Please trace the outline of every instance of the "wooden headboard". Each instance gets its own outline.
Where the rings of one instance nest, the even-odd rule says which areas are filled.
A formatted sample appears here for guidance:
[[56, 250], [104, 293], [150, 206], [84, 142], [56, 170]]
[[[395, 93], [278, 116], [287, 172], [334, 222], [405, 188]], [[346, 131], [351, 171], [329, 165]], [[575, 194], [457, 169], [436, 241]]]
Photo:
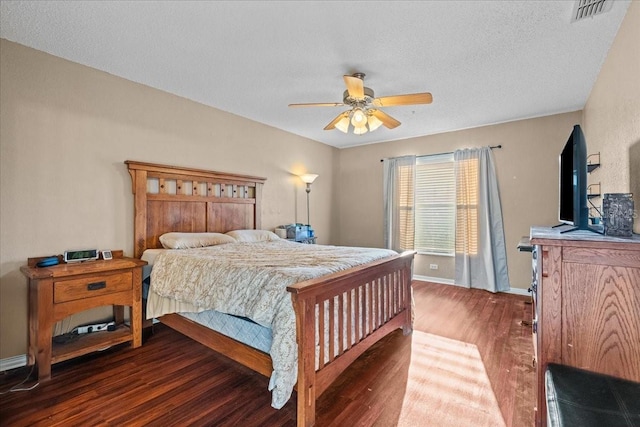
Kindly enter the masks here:
[[134, 256], [139, 259], [146, 248], [162, 248], [159, 238], [164, 232], [225, 232], [236, 229], [261, 229], [261, 209], [262, 187], [267, 178], [148, 163], [126, 160], [131, 177], [134, 200]]

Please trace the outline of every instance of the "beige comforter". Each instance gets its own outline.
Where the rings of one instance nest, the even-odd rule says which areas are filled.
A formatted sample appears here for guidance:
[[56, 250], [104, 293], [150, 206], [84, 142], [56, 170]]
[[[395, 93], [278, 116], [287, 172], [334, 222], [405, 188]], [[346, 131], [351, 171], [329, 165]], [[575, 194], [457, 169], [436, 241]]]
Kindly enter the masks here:
[[[274, 368], [269, 387], [272, 392], [272, 406], [279, 409], [288, 401], [297, 379], [297, 353], [295, 316], [290, 295], [285, 289], [289, 285], [397, 254], [392, 250], [380, 249], [297, 244], [283, 240], [256, 243], [231, 243], [205, 248], [177, 250], [161, 254], [156, 258], [151, 277], [151, 291], [159, 296], [176, 300], [175, 306], [191, 306], [197, 311], [212, 309], [233, 315], [247, 317], [259, 324], [272, 329], [273, 340], [270, 352]], [[166, 312], [152, 314], [158, 316]]]

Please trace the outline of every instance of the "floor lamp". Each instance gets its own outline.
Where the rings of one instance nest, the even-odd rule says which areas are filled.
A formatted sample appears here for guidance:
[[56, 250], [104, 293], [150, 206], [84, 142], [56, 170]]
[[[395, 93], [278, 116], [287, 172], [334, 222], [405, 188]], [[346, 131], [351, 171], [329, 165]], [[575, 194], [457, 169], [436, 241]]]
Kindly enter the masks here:
[[309, 198], [310, 198], [309, 194], [311, 190], [311, 185], [318, 176], [317, 174], [303, 174], [305, 175], [300, 175], [301, 180], [306, 184], [307, 202], [307, 225], [310, 226], [310, 219]]

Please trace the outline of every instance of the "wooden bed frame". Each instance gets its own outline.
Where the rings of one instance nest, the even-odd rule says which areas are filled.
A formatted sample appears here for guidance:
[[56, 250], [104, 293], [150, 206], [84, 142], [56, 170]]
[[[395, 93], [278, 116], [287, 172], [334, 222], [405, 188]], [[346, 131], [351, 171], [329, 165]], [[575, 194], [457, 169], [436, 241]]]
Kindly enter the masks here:
[[[406, 335], [412, 331], [411, 271], [414, 252], [409, 252], [329, 275], [289, 286], [296, 316], [298, 351], [297, 426], [314, 426], [316, 400], [349, 365], [376, 342], [396, 329], [402, 328]], [[131, 177], [135, 202], [134, 237], [134, 256], [140, 258], [146, 248], [161, 248], [159, 237], [165, 232], [225, 232], [236, 229], [260, 229], [262, 189], [265, 178], [130, 161], [126, 161]], [[161, 322], [244, 365], [266, 376], [272, 374], [272, 363], [269, 355], [175, 314], [160, 317]], [[317, 361], [315, 342], [321, 343]], [[329, 336], [325, 336], [325, 328], [319, 325], [328, 326]], [[324, 350], [328, 350], [329, 357], [326, 361]], [[335, 314], [328, 317], [325, 312]]]

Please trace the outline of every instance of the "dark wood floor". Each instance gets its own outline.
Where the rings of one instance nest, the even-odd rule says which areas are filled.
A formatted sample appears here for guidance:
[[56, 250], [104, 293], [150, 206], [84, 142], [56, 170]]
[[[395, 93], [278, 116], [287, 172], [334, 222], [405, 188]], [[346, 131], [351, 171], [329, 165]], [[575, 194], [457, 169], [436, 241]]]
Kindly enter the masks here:
[[[0, 396], [0, 426], [100, 425], [119, 426], [125, 425], [295, 426], [295, 398], [279, 411], [270, 407], [270, 394], [267, 390], [268, 379], [239, 365], [162, 325], [157, 325], [142, 347], [134, 350], [123, 346], [55, 365], [52, 380], [30, 391], [6, 393]], [[477, 347], [505, 424], [512, 427], [533, 426], [534, 406], [531, 330], [521, 322], [531, 320], [531, 308], [526, 297], [491, 293], [423, 282], [414, 282], [416, 309], [414, 330], [473, 344]], [[318, 400], [318, 426], [396, 426], [404, 399], [412, 398], [405, 393], [408, 378], [412, 338], [397, 331], [382, 340], [359, 358]], [[29, 373], [26, 367], [0, 375], [0, 390], [4, 391]]]

